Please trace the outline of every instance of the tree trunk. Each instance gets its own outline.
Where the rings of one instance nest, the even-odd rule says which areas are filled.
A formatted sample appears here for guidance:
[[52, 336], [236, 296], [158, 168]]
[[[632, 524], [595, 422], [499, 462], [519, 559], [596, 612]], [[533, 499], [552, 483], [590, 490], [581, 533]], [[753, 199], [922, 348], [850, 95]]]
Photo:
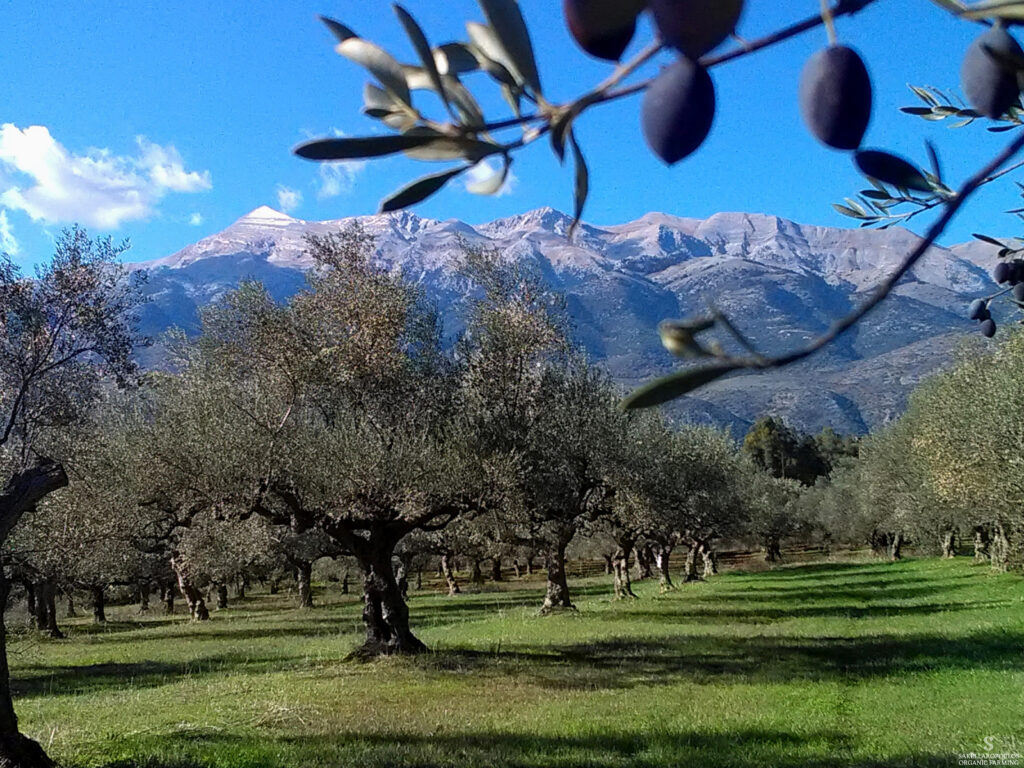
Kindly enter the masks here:
[[1004, 572], [1009, 569], [1009, 560], [1010, 548], [1009, 539], [1005, 528], [1000, 522], [994, 525], [992, 538], [989, 548], [992, 568], [997, 571]]
[[453, 596], [461, 592], [460, 588], [456, 580], [451, 560], [453, 556], [451, 553], [444, 553], [441, 558], [441, 566], [442, 572], [447, 584], [449, 592], [449, 596]]
[[186, 574], [184, 569], [172, 558], [171, 565], [177, 576], [179, 588], [188, 605], [190, 614], [194, 621], [205, 621], [210, 619], [209, 612], [202, 594], [194, 585]]
[[501, 562], [500, 556], [495, 556], [492, 558], [491, 575], [491, 580], [495, 582], [503, 581]]
[[300, 561], [296, 567], [296, 578], [298, 587], [299, 603], [300, 608], [313, 608], [313, 597], [311, 583], [311, 577], [312, 563], [307, 561]]
[[604, 566], [604, 575], [613, 575], [613, 561], [614, 553], [612, 554], [602, 554], [601, 556], [603, 560]]
[[35, 584], [29, 580], [24, 580], [22, 583], [24, 587], [26, 595], [26, 605], [29, 617], [29, 627], [32, 629], [42, 629], [38, 622], [37, 597]]
[[706, 580], [718, 573], [717, 560], [717, 556], [715, 550], [709, 542], [705, 541], [700, 544], [698, 553], [701, 557], [703, 565], [703, 570], [702, 577]]
[[944, 532], [942, 539], [942, 544], [943, 558], [948, 559], [956, 558], [957, 553], [956, 534], [956, 530], [948, 530]]
[[653, 577], [652, 568], [653, 553], [649, 545], [646, 544], [641, 547], [636, 547], [637, 579], [642, 580]]
[[534, 561], [535, 555], [531, 554], [525, 557], [526, 569], [528, 575], [533, 575], [535, 571]]
[[512, 564], [516, 579], [520, 579], [522, 575], [521, 571], [521, 567], [518, 559], [513, 559]]
[[105, 608], [105, 595], [103, 586], [92, 586], [90, 590], [92, 604], [93, 618], [93, 622], [97, 624], [106, 623]]
[[4, 618], [9, 592], [9, 585], [0, 566], [0, 766], [8, 766], [12, 768], [52, 768], [53, 764], [39, 744], [19, 732], [17, 719], [14, 709], [10, 686], [10, 678], [6, 650], [6, 630]]
[[669, 561], [672, 550], [672, 546], [662, 545], [656, 554], [656, 563], [659, 573], [660, 592], [666, 592], [675, 588], [671, 578]]
[[248, 585], [248, 581], [245, 577], [241, 577], [237, 582], [236, 591], [236, 599], [241, 600], [245, 600]]
[[41, 584], [39, 592], [38, 600], [43, 606], [45, 613], [45, 617], [41, 624], [44, 630], [51, 638], [58, 639], [66, 637], [59, 628], [57, 621], [56, 608], [56, 598], [57, 588], [55, 583], [49, 579]]
[[217, 610], [223, 610], [228, 608], [228, 589], [226, 584], [216, 584], [217, 600]]
[[771, 563], [776, 563], [782, 561], [781, 544], [779, 537], [774, 535], [767, 535], [764, 543], [765, 555], [765, 561]]
[[990, 544], [988, 532], [984, 526], [978, 526], [975, 528], [974, 549], [974, 558], [975, 562], [988, 562], [990, 557]]
[[277, 577], [270, 580], [269, 587], [269, 592], [272, 596], [278, 594], [280, 581]]
[[415, 590], [420, 591], [423, 589], [423, 570], [421, 566], [417, 569], [416, 580]]
[[150, 609], [150, 602], [151, 586], [149, 581], [144, 580], [140, 582], [138, 587], [139, 601], [139, 614], [147, 614]]
[[541, 610], [541, 614], [547, 614], [560, 610], [576, 610], [571, 602], [566, 572], [565, 553], [570, 537], [562, 536], [553, 549], [546, 553], [547, 569], [547, 588], [545, 598]]
[[163, 596], [164, 611], [166, 615], [173, 615], [174, 613], [175, 594], [173, 586], [165, 583], [161, 588]]
[[427, 650], [426, 646], [411, 632], [408, 608], [402, 596], [392, 565], [392, 554], [396, 543], [385, 538], [369, 538], [353, 548], [353, 552], [363, 570], [364, 603], [363, 618], [366, 634], [366, 641], [354, 654], [360, 657], [372, 657], [397, 654], [417, 654]]
[[902, 547], [904, 542], [904, 538], [902, 532], [897, 532], [892, 536], [889, 551], [889, 558], [892, 563], [902, 559]]
[[343, 595], [349, 594], [350, 584], [348, 571], [345, 571], [343, 575], [341, 591]]
[[480, 561], [474, 558], [472, 562], [471, 579], [471, 583], [477, 586], [482, 585], [484, 580], [480, 566]]
[[69, 589], [66, 593], [66, 618], [75, 618], [78, 616], [75, 605], [73, 592]]
[[697, 556], [699, 548], [699, 542], [695, 541], [690, 541], [688, 547], [687, 556], [685, 561], [684, 578], [684, 583], [689, 583], [702, 580], [698, 574], [697, 569]]
[[619, 540], [619, 546], [613, 555], [613, 575], [615, 599], [637, 598], [631, 587], [629, 555], [633, 547], [633, 541], [627, 538]]

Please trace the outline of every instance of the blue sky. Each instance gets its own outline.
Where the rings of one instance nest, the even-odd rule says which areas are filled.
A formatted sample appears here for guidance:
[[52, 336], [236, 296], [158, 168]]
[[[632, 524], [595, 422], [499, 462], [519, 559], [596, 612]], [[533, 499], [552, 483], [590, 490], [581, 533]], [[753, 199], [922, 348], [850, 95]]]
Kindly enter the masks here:
[[[0, 101], [0, 244], [26, 264], [48, 253], [53, 233], [77, 220], [94, 232], [132, 239], [132, 260], [161, 257], [222, 228], [263, 203], [309, 220], [373, 213], [381, 198], [415, 176], [436, 169], [402, 158], [328, 169], [291, 156], [290, 149], [301, 140], [338, 131], [355, 136], [380, 131], [375, 122], [359, 115], [364, 71], [333, 53], [333, 39], [315, 19], [317, 13], [332, 15], [410, 62], [415, 59], [389, 3], [372, 0], [263, 0], [210, 2], [140, 3], [134, 0], [91, 0], [87, 3], [7, 0], [0, 7], [0, 51], [4, 51]], [[642, 145], [636, 98], [594, 109], [578, 123], [577, 132], [592, 169], [592, 195], [584, 218], [599, 225], [624, 222], [654, 210], [701, 218], [722, 210], [772, 213], [804, 223], [848, 226], [829, 205], [863, 186], [848, 157], [817, 145], [800, 123], [796, 93], [801, 64], [827, 40], [821, 29], [715, 70], [719, 109], [711, 137], [696, 155], [668, 169]], [[979, 28], [956, 21], [928, 0], [880, 0], [855, 18], [839, 20], [840, 38], [861, 50], [876, 83], [876, 109], [866, 142], [924, 161], [923, 138], [936, 141], [949, 177], [957, 182], [998, 150], [1004, 140], [977, 125], [957, 131], [900, 114], [897, 108], [914, 102], [906, 83], [956, 88], [961, 54]], [[511, 190], [499, 197], [479, 198], [454, 185], [414, 210], [422, 216], [481, 222], [546, 205], [571, 211], [571, 178], [541, 142], [517, 159]], [[520, 0], [533, 32], [546, 92], [550, 100], [567, 100], [608, 74], [609, 66], [584, 56], [567, 36], [556, 0]], [[1020, 202], [1012, 184], [1003, 184], [972, 201], [945, 242], [965, 241], [973, 230], [1010, 235], [1016, 222], [1001, 212]], [[465, 37], [463, 21], [483, 17], [473, 0], [407, 0], [406, 5], [435, 44]], [[819, 0], [749, 0], [739, 32], [750, 40], [816, 11]]]

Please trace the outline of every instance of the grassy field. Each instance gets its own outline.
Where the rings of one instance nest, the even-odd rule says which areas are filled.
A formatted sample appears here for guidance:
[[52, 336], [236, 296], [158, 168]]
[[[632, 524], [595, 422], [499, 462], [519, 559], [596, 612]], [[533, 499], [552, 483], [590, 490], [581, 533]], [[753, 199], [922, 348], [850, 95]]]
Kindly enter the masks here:
[[1024, 752], [1024, 579], [993, 574], [964, 558], [950, 562], [931, 560], [805, 565], [756, 574], [734, 572], [660, 596], [656, 584], [640, 582], [636, 602], [614, 603], [603, 578], [576, 583], [580, 614], [537, 618], [542, 583], [513, 583], [503, 590], [448, 597], [415, 593], [410, 605], [418, 634], [436, 653], [413, 659], [389, 659], [371, 663], [342, 662], [359, 638], [359, 603], [319, 591], [319, 608], [294, 611], [285, 598], [256, 595], [200, 625], [160, 616], [140, 622], [126, 609], [113, 609], [106, 628], [67, 621], [68, 640], [53, 641], [21, 636], [12, 644], [12, 672], [23, 728], [68, 766], [226, 767], [315, 766], [734, 766], [955, 766], [959, 754], [985, 749]]

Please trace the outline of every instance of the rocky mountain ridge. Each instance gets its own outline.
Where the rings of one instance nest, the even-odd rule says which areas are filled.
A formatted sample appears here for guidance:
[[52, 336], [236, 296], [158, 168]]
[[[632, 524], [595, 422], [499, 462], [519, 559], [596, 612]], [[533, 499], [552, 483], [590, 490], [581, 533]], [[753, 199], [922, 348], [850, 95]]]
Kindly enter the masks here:
[[[703, 221], [656, 213], [614, 227], [581, 226], [571, 242], [566, 237], [571, 217], [547, 207], [480, 225], [424, 219], [408, 212], [358, 218], [364, 230], [373, 235], [379, 260], [421, 284], [438, 304], [450, 335], [459, 331], [452, 307], [467, 289], [458, 271], [461, 243], [497, 248], [508, 257], [532, 262], [553, 288], [566, 294], [577, 340], [627, 388], [674, 369], [675, 360], [662, 349], [655, 329], [660, 319], [701, 314], [711, 302], [727, 313], [760, 348], [775, 353], [813, 337], [864, 297], [919, 241], [905, 229], [873, 230], [807, 226], [761, 214], [719, 213]], [[911, 388], [925, 376], [951, 361], [955, 345], [974, 329], [963, 309], [970, 299], [992, 290], [988, 269], [995, 257], [983, 243], [971, 243], [951, 248], [932, 248], [876, 313], [818, 356], [791, 369], [719, 381], [674, 407], [675, 415], [695, 421], [732, 425], [738, 433], [762, 413], [778, 414], [802, 429], [816, 430], [828, 425], [842, 432], [862, 432], [898, 415]], [[220, 232], [163, 259], [129, 265], [149, 272], [143, 332], [154, 335], [175, 324], [193, 333], [198, 327], [198, 310], [246, 279], [260, 279], [279, 300], [300, 289], [312, 261], [304, 253], [305, 234], [338, 231], [353, 220], [302, 222], [263, 205]]]

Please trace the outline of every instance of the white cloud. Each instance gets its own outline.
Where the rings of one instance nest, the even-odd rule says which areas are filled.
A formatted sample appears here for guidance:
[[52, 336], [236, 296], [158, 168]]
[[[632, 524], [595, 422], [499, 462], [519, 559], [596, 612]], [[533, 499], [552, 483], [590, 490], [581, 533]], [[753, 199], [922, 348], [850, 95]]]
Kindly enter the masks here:
[[204, 223], [204, 219], [201, 213], [197, 212], [191, 214], [188, 220], [188, 224], [191, 226], [200, 226]]
[[277, 193], [278, 207], [285, 213], [290, 213], [295, 210], [301, 205], [303, 198], [301, 191], [281, 185], [277, 185]]
[[[465, 185], [468, 191], [472, 185], [485, 183], [494, 180], [495, 183], [503, 165], [498, 161], [493, 161], [485, 159], [474, 165], [465, 175]], [[510, 168], [499, 190], [494, 195], [499, 197], [512, 194], [518, 180]]]
[[0, 252], [5, 252], [12, 256], [17, 255], [20, 250], [20, 246], [13, 233], [7, 214], [6, 210], [0, 210]]
[[142, 136], [136, 137], [138, 155], [115, 155], [108, 149], [92, 149], [83, 154], [74, 154], [53, 138], [46, 126], [32, 126], [22, 129], [10, 123], [0, 126], [0, 197], [0, 205], [25, 212], [34, 220], [49, 223], [78, 222], [103, 229], [117, 229], [123, 222], [149, 217], [155, 212], [157, 204], [169, 193], [192, 193], [212, 188], [209, 172], [187, 171], [176, 147], [156, 145]]
[[353, 189], [357, 178], [367, 166], [367, 161], [341, 161], [337, 162], [327, 162], [320, 165], [319, 170], [319, 179], [317, 187], [317, 199], [327, 199], [350, 193]]

